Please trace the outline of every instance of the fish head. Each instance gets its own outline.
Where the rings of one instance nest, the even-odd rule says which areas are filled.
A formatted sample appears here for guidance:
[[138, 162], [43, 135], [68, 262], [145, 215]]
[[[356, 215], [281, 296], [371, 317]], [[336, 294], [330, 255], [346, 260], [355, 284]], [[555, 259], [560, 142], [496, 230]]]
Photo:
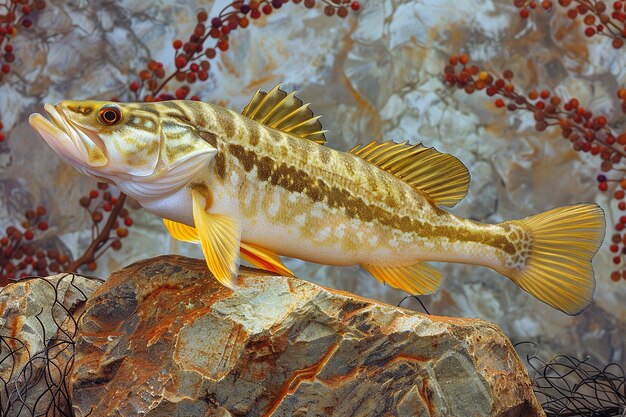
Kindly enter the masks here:
[[[125, 103], [94, 101], [63, 101], [56, 105], [46, 104], [45, 108], [50, 120], [39, 114], [31, 115], [29, 122], [55, 152], [82, 173], [117, 184], [130, 181], [160, 184], [162, 189], [167, 184], [173, 187], [191, 178], [183, 178], [197, 172], [198, 167], [212, 157], [218, 151], [197, 135], [197, 130], [193, 123], [179, 114], [172, 114], [171, 107], [164, 103]], [[170, 180], [173, 175], [177, 181]]]

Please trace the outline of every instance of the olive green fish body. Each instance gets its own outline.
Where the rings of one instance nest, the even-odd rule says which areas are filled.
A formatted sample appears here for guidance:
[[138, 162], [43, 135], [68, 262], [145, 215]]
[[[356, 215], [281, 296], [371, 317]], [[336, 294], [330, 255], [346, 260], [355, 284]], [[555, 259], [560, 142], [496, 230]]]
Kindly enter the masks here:
[[501, 273], [535, 297], [569, 314], [577, 314], [590, 303], [595, 286], [591, 261], [604, 236], [604, 214], [596, 204], [582, 204], [560, 207], [522, 219], [487, 225], [453, 215], [442, 207], [452, 207], [468, 193], [469, 172], [457, 158], [423, 146], [406, 143], [371, 142], [342, 153], [322, 145], [326, 138], [317, 117], [294, 94], [285, 93], [277, 87], [266, 93], [259, 90], [240, 115], [217, 105], [190, 101], [171, 101], [152, 103], [63, 102], [56, 106], [45, 105], [52, 122], [37, 114], [31, 115], [31, 124], [60, 156], [83, 173], [114, 184], [161, 218], [174, 238], [201, 244], [208, 268], [219, 281], [234, 289], [240, 259], [281, 275], [293, 274], [280, 261], [279, 254], [330, 265], [362, 265], [378, 280], [416, 295], [434, 292], [444, 280], [440, 272], [424, 261], [460, 262], [487, 266]]

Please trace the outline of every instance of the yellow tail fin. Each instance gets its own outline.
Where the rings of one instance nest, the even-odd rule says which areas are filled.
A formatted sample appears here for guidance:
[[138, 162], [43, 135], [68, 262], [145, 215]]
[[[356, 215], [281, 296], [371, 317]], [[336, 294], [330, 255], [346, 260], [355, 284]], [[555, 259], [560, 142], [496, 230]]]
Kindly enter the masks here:
[[570, 315], [578, 314], [588, 306], [592, 299], [595, 287], [595, 283], [591, 260], [602, 242], [605, 230], [604, 211], [596, 204], [578, 204], [553, 209], [524, 219], [507, 222], [522, 226], [532, 237], [530, 251], [525, 264], [521, 269], [511, 269], [502, 272], [523, 289], [545, 303]]

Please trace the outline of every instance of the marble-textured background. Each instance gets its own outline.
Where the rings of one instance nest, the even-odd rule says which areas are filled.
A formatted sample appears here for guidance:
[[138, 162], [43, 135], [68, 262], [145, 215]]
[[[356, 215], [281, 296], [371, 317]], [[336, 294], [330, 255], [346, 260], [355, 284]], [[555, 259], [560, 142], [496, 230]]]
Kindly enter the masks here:
[[[487, 0], [363, 0], [362, 11], [344, 20], [324, 16], [320, 6], [312, 10], [291, 4], [231, 35], [231, 50], [220, 55], [208, 82], [195, 86], [202, 99], [240, 110], [259, 86], [271, 87], [281, 81], [287, 90], [296, 89], [322, 118], [330, 147], [343, 150], [375, 138], [418, 141], [458, 156], [468, 167], [473, 177], [468, 197], [452, 211], [487, 223], [517, 218], [560, 205], [595, 200], [606, 209], [610, 225], [616, 214], [604, 196], [596, 192], [597, 161], [574, 152], [555, 132], [535, 132], [531, 115], [496, 109], [483, 93], [471, 95], [451, 90], [441, 80], [449, 54], [465, 52], [488, 69], [499, 71], [510, 67], [516, 74], [516, 83], [527, 90], [545, 87], [556, 90], [563, 98], [578, 97], [584, 106], [608, 115], [617, 129], [625, 125], [614, 91], [626, 84], [626, 56], [603, 38], [585, 39], [580, 24], [567, 19], [559, 10], [523, 21], [510, 1]], [[63, 99], [108, 98], [123, 93], [130, 78], [153, 56], [173, 68], [172, 39], [187, 37], [195, 25], [195, 13], [202, 7], [213, 17], [228, 2], [220, 1], [123, 0], [119, 1], [55, 0], [37, 19], [33, 28], [20, 34], [13, 43], [17, 57], [13, 75], [0, 86], [0, 114], [10, 137], [0, 145], [0, 228], [20, 219], [22, 211], [41, 202], [51, 209], [49, 236], [57, 234], [75, 254], [89, 242], [89, 222], [77, 198], [96, 184], [61, 163], [27, 125], [27, 117], [46, 103]], [[528, 340], [539, 343], [546, 358], [557, 352], [592, 357], [597, 363], [624, 362], [626, 342], [626, 281], [610, 282], [611, 257], [605, 244], [594, 261], [598, 280], [594, 304], [579, 316], [569, 317], [539, 302], [496, 273], [485, 268], [441, 263], [446, 279], [440, 292], [422, 299], [432, 314], [483, 318], [498, 323], [513, 342]], [[170, 240], [159, 219], [141, 209], [132, 213], [135, 223], [122, 251], [103, 258], [96, 273], [101, 276], [133, 261], [165, 253], [201, 255], [198, 248]], [[397, 305], [404, 293], [382, 286], [365, 272], [354, 268], [336, 268], [289, 260], [285, 263], [302, 278]], [[403, 305], [419, 309], [415, 300]]]

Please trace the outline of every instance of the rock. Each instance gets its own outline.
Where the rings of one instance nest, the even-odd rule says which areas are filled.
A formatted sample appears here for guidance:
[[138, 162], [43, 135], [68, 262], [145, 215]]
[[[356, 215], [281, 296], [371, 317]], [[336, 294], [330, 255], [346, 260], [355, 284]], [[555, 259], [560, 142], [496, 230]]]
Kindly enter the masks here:
[[477, 416], [528, 417], [544, 415], [535, 397], [528, 376], [509, 340], [495, 325], [479, 320], [428, 316], [318, 286], [295, 278], [269, 276], [264, 272], [242, 267], [236, 292], [219, 285], [207, 270], [204, 261], [175, 256], [164, 256], [137, 263], [115, 273], [89, 298], [79, 325], [74, 366], [69, 381], [75, 416], [305, 416]]
[[0, 377], [2, 381], [0, 389], [0, 416], [70, 415], [70, 407], [67, 402], [68, 396], [64, 379], [68, 372], [74, 352], [73, 337], [76, 331], [76, 321], [86, 300], [102, 282], [71, 274], [60, 274], [45, 278], [35, 278], [16, 282], [0, 289]]

